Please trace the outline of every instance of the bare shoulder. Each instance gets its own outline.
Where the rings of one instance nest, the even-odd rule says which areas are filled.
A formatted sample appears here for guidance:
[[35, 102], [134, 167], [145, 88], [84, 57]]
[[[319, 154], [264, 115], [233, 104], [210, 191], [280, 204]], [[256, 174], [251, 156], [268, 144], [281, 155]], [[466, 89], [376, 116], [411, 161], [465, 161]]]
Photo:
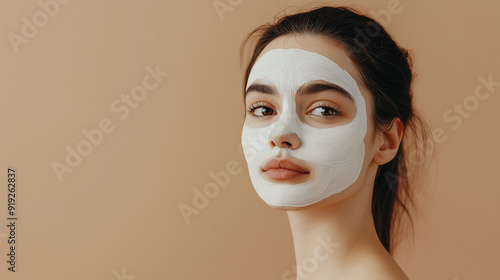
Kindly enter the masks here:
[[394, 259], [389, 253], [385, 252], [385, 253], [372, 254], [363, 259], [359, 264], [359, 269], [356, 269], [355, 276], [351, 279], [376, 280], [409, 280], [408, 276], [404, 272], [398, 264]]

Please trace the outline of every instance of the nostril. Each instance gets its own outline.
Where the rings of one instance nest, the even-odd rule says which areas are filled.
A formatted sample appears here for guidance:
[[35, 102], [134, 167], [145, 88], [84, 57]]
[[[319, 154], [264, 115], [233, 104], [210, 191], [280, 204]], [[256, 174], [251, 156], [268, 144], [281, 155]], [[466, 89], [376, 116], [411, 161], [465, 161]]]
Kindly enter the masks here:
[[287, 141], [283, 141], [282, 143], [285, 143], [288, 147], [289, 145], [289, 147], [293, 145], [291, 143]]
[[275, 145], [274, 141], [270, 141], [270, 145], [272, 148], [276, 147], [276, 143]]
[[276, 136], [270, 136], [269, 141], [269, 145], [273, 148], [277, 147], [280, 148], [284, 148], [297, 149], [300, 145], [300, 140], [297, 136], [296, 134], [292, 133], [289, 134]]

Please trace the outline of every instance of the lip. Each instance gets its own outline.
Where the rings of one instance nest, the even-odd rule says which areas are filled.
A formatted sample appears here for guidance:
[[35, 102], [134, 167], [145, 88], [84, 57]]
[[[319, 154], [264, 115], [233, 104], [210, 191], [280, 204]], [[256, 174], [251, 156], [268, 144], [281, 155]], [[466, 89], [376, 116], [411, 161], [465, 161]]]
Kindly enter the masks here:
[[265, 174], [265, 176], [271, 179], [280, 181], [289, 180], [300, 178], [309, 175], [310, 171], [306, 168], [297, 163], [296, 163], [291, 160], [283, 159], [279, 159], [273, 158], [265, 163], [261, 171]]

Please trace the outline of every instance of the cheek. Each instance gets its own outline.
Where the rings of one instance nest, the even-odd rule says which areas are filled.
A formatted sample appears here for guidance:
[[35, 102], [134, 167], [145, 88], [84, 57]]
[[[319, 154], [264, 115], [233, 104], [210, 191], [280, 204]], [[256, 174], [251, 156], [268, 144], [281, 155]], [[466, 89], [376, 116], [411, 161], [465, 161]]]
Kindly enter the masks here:
[[269, 143], [268, 143], [270, 131], [271, 130], [269, 126], [258, 128], [248, 126], [245, 124], [242, 131], [241, 139], [242, 143], [242, 147], [246, 161], [250, 164], [257, 163], [262, 160], [262, 156], [269, 148]]
[[[365, 151], [363, 169], [367, 169], [366, 168], [372, 161], [378, 149], [379, 139], [380, 135], [376, 132], [375, 126], [373, 120], [373, 118], [369, 118], [368, 122], [367, 123], [367, 130], [366, 135], [364, 139]], [[366, 115], [371, 116], [371, 112]]]

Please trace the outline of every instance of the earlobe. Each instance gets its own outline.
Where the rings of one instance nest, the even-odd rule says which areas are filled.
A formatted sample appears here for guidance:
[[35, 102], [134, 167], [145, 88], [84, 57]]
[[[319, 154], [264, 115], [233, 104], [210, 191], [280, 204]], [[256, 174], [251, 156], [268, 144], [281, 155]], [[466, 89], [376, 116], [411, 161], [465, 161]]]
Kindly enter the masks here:
[[374, 163], [381, 165], [385, 164], [392, 160], [396, 156], [398, 149], [400, 145], [403, 134], [403, 125], [400, 119], [396, 117], [393, 120], [388, 130], [387, 130], [380, 135], [379, 136], [381, 140], [373, 159]]

